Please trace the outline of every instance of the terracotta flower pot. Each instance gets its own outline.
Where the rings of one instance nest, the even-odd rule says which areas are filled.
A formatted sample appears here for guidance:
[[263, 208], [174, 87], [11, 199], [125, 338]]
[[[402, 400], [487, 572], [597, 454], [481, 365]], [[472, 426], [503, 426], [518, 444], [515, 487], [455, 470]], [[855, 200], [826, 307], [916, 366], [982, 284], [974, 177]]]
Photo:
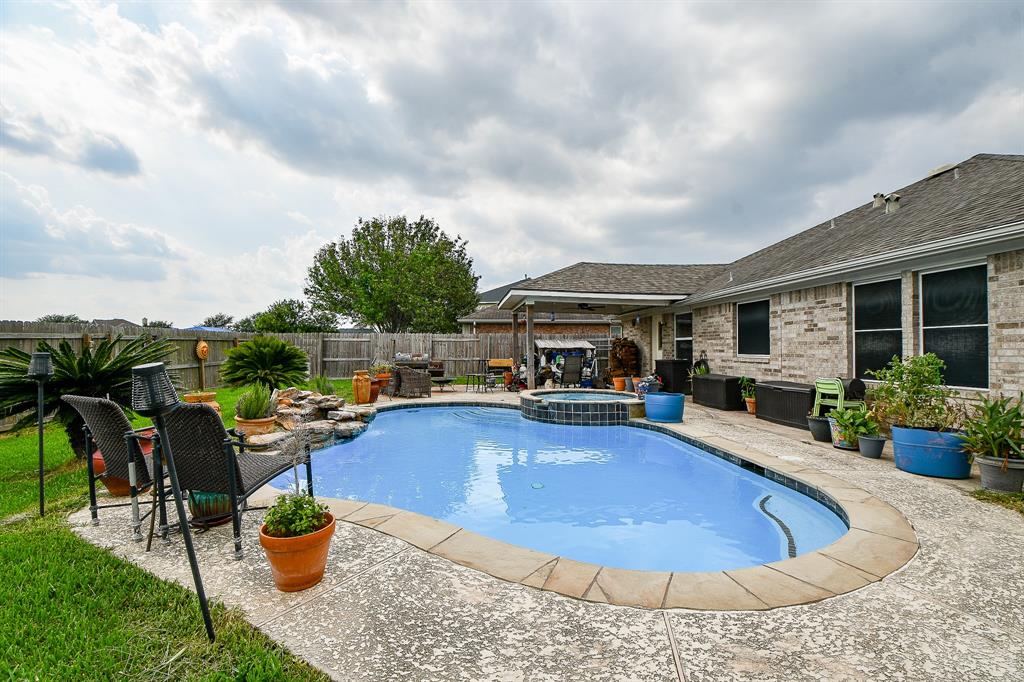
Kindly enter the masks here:
[[193, 391], [183, 395], [184, 402], [189, 403], [195, 403], [208, 404], [219, 414], [221, 414], [221, 409], [219, 404], [215, 399], [216, 393], [212, 391]]
[[391, 380], [392, 374], [390, 373], [376, 373], [375, 378], [382, 381], [386, 383]]
[[377, 400], [381, 389], [384, 384], [379, 379], [373, 378], [375, 379], [371, 379], [370, 392], [370, 398], [369, 402], [374, 404]]
[[625, 391], [626, 387], [626, 381], [625, 377], [613, 377], [612, 380], [614, 389], [617, 391]]
[[312, 533], [298, 537], [282, 538], [273, 537], [266, 534], [266, 524], [261, 525], [259, 539], [270, 564], [274, 580], [278, 589], [285, 592], [301, 591], [315, 585], [321, 581], [325, 570], [331, 538], [335, 530], [335, 520], [332, 514], [326, 513], [327, 525]]
[[235, 421], [236, 429], [244, 432], [246, 437], [271, 433], [274, 431], [276, 424], [276, 418], [273, 416], [257, 419], [244, 419], [236, 416]]
[[756, 415], [756, 398], [744, 398], [746, 406], [747, 412], [752, 415]]
[[[99, 479], [111, 495], [119, 497], [125, 497], [130, 495], [130, 483], [128, 479], [110, 476]], [[102, 453], [97, 449], [92, 456], [94, 475], [99, 476], [105, 472], [105, 464]], [[152, 441], [144, 440], [139, 440], [140, 448], [144, 456], [150, 456], [153, 449], [153, 445]], [[149, 429], [139, 435], [152, 436], [155, 430]]]
[[370, 402], [371, 381], [367, 370], [356, 370], [352, 382], [352, 388], [356, 404], [366, 404]]

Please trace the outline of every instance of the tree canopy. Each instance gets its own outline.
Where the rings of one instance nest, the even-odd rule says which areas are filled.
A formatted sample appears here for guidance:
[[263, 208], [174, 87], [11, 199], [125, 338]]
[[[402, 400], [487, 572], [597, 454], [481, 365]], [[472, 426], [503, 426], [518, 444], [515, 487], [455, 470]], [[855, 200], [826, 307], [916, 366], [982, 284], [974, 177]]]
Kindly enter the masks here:
[[327, 332], [337, 330], [338, 325], [335, 313], [315, 310], [302, 301], [297, 299], [283, 299], [273, 303], [265, 311], [240, 319], [233, 327], [239, 331], [272, 333], [270, 332], [285, 333]]
[[44, 315], [37, 319], [36, 322], [45, 323], [86, 323], [87, 321], [81, 318], [76, 314], [71, 314], [56, 313]]
[[359, 219], [350, 238], [327, 244], [319, 250], [308, 272], [305, 292], [314, 307], [349, 317], [362, 326], [373, 327], [382, 332], [456, 332], [459, 328], [457, 318], [472, 311], [477, 304], [476, 291], [477, 277], [473, 271], [473, 262], [467, 253], [465, 240], [458, 236], [451, 238], [432, 220], [422, 216], [413, 223], [403, 216], [383, 217], [367, 220]]
[[216, 313], [216, 314], [206, 317], [199, 326], [208, 327], [228, 327], [232, 322], [234, 317], [225, 313]]
[[173, 322], [158, 319], [150, 320], [146, 318], [142, 318], [142, 327], [159, 328], [173, 328]]

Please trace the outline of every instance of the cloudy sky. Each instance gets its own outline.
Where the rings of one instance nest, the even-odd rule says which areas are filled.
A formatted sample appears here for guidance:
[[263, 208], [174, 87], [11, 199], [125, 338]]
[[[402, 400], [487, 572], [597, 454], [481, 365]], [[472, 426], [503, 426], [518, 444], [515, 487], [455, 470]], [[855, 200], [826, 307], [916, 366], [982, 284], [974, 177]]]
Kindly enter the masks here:
[[185, 327], [221, 310], [241, 317], [280, 297], [300, 297], [306, 270], [318, 245], [347, 234], [359, 216], [423, 213], [467, 239], [484, 288], [582, 261], [653, 262], [726, 262], [922, 177], [928, 169], [982, 152], [1024, 154], [1024, 2], [771, 4], [461, 3], [17, 3], [0, 4], [0, 319], [31, 319], [50, 312], [73, 312], [85, 317], [165, 318]]

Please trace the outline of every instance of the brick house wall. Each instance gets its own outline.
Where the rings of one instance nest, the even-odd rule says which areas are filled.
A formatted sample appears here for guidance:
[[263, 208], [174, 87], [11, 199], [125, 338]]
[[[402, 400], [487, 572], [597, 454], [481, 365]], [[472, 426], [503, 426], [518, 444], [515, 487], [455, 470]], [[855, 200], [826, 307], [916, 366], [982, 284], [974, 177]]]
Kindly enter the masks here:
[[[706, 350], [713, 372], [809, 383], [819, 376], [853, 376], [853, 287], [851, 283], [836, 283], [770, 295], [771, 354], [770, 358], [745, 358], [736, 356], [736, 303], [715, 304], [694, 310], [694, 357]], [[994, 393], [1013, 394], [1024, 390], [1024, 249], [991, 255], [987, 258], [989, 279], [989, 388]], [[899, 274], [902, 284], [903, 356], [920, 354], [919, 299], [919, 279], [917, 271], [905, 271]], [[648, 320], [642, 320], [637, 329], [649, 329]]]
[[633, 318], [623, 318], [622, 323], [622, 336], [635, 342], [640, 352], [640, 365], [641, 371], [650, 371], [653, 366], [652, 346], [651, 323], [652, 317], [645, 317], [640, 319], [639, 323], [634, 326], [633, 322]]
[[989, 358], [990, 390], [1010, 395], [1024, 391], [1024, 249], [993, 255], [988, 258], [989, 292]]

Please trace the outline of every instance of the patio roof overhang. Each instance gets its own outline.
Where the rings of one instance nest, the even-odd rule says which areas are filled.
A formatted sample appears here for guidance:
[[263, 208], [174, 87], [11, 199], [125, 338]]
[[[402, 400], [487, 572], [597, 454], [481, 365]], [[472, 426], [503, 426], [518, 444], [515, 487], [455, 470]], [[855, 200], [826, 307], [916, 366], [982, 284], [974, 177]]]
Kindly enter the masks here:
[[517, 311], [521, 311], [528, 305], [532, 305], [535, 312], [572, 313], [587, 312], [604, 315], [625, 316], [648, 310], [668, 307], [685, 299], [688, 294], [654, 294], [554, 291], [522, 289], [511, 289], [498, 305], [498, 309]]

